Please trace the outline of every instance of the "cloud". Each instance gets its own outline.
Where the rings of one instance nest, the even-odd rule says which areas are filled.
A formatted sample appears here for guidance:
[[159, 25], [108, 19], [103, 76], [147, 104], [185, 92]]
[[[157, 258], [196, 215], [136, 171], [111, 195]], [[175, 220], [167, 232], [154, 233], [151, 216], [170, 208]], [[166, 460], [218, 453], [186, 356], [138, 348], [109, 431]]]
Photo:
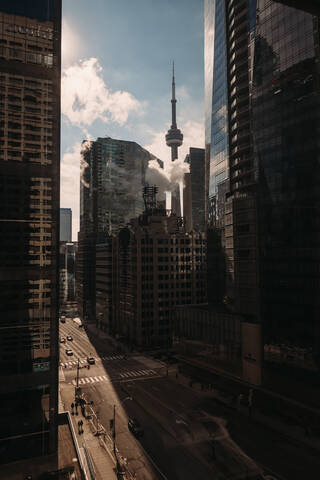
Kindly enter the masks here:
[[133, 112], [141, 113], [143, 108], [142, 104], [130, 93], [125, 91], [118, 91], [112, 92], [106, 85], [102, 76], [102, 68], [97, 58], [92, 58], [78, 62], [64, 69], [62, 76], [62, 112], [72, 124], [82, 128], [90, 126], [95, 120], [99, 119], [106, 123], [112, 121], [117, 123], [122, 126], [127, 122], [129, 114]]
[[173, 191], [178, 183], [180, 188], [180, 201], [183, 213], [183, 203], [182, 192], [184, 176], [189, 170], [189, 164], [184, 162], [186, 156], [189, 152], [189, 147], [195, 147], [204, 148], [204, 127], [203, 123], [192, 121], [181, 123], [181, 130], [184, 134], [183, 145], [178, 150], [178, 159], [173, 162], [171, 160], [171, 151], [165, 142], [165, 131], [153, 132], [152, 136], [152, 140], [150, 144], [144, 146], [144, 148], [153, 154], [164, 162], [164, 169], [161, 169], [156, 161], [149, 162], [149, 167], [147, 173], [147, 182], [155, 184], [159, 187], [160, 199], [163, 198], [164, 191]]
[[[144, 146], [144, 148], [153, 154], [164, 162], [164, 170], [163, 174], [172, 182], [178, 182], [182, 180], [183, 174], [188, 171], [188, 165], [184, 163], [184, 159], [189, 152], [189, 147], [195, 147], [204, 148], [204, 128], [203, 123], [192, 121], [188, 121], [180, 124], [180, 128], [184, 136], [183, 145], [178, 150], [178, 155], [179, 159], [174, 162], [171, 161], [171, 151], [165, 142], [165, 135], [166, 131], [154, 132], [151, 135], [152, 139], [150, 144]], [[158, 169], [157, 164], [151, 164], [152, 168]], [[168, 124], [166, 128], [170, 128]]]
[[62, 54], [62, 67], [65, 68], [67, 67], [79, 57], [79, 52], [81, 45], [81, 40], [75, 30], [67, 20], [64, 17], [62, 20], [62, 44], [61, 48]]

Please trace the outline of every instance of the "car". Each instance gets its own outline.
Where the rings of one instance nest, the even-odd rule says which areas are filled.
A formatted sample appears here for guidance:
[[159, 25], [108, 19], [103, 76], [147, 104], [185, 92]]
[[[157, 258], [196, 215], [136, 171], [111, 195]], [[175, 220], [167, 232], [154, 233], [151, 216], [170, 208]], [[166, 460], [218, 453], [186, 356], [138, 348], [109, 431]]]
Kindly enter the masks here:
[[67, 340], [63, 337], [60, 338], [60, 343], [65, 343], [66, 341]]
[[66, 323], [66, 317], [65, 316], [61, 316], [60, 320], [62, 324], [63, 323]]
[[132, 433], [138, 438], [143, 436], [144, 432], [139, 422], [136, 418], [129, 418], [128, 421], [128, 428], [130, 431]]
[[91, 365], [95, 364], [95, 358], [91, 356], [88, 356], [87, 359], [88, 364], [92, 364]]
[[68, 341], [72, 341], [73, 340], [72, 336], [68, 335], [67, 338]]
[[73, 351], [70, 349], [66, 349], [65, 351], [67, 356], [72, 356], [73, 355]]

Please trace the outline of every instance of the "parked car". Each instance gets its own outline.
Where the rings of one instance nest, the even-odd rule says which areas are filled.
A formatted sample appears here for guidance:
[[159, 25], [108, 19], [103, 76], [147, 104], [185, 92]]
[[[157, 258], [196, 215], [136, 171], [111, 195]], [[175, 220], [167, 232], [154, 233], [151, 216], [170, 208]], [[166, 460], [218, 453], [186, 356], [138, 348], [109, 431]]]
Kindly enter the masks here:
[[73, 340], [72, 336], [68, 335], [67, 338], [68, 341], [72, 341]]
[[128, 429], [138, 438], [143, 436], [144, 432], [137, 419], [133, 418], [129, 418], [128, 423]]
[[66, 341], [67, 340], [63, 337], [60, 338], [60, 343], [65, 343]]
[[66, 349], [65, 351], [67, 356], [72, 356], [73, 355], [73, 351], [70, 349]]
[[95, 358], [91, 356], [88, 356], [87, 359], [88, 364], [95, 364]]
[[66, 323], [66, 317], [65, 316], [61, 316], [60, 320], [62, 324], [63, 323]]

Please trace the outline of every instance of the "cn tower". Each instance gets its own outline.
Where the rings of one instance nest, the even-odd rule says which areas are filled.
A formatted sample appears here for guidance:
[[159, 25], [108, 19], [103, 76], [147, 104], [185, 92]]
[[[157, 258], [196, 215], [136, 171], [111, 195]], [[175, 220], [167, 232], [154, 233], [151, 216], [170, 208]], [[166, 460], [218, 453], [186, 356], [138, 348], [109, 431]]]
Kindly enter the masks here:
[[172, 122], [171, 127], [168, 131], [165, 137], [167, 146], [171, 147], [171, 156], [172, 162], [178, 158], [178, 147], [182, 145], [183, 141], [183, 135], [177, 127], [176, 120], [176, 105], [177, 101], [175, 97], [175, 86], [174, 67], [174, 63], [173, 61], [172, 84], [172, 97], [171, 101], [172, 107]]

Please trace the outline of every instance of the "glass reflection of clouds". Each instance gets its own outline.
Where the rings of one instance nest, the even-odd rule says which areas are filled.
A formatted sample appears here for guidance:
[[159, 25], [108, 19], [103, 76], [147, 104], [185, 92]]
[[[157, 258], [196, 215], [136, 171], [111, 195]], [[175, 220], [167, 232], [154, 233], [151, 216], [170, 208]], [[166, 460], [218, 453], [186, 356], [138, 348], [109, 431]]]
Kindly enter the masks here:
[[[225, 15], [225, 4], [224, 0], [207, 0], [205, 6], [205, 33], [206, 43], [205, 47], [206, 85], [206, 104], [211, 106], [211, 117], [209, 117], [209, 110], [206, 111], [206, 143], [211, 143], [210, 154], [209, 177], [209, 195], [211, 208], [209, 212], [209, 219], [215, 223], [218, 219], [218, 211], [223, 211], [216, 205], [225, 199], [219, 196], [217, 192], [226, 190], [217, 188], [228, 178], [228, 165], [227, 161], [229, 152], [228, 145], [228, 127], [227, 104], [227, 66], [226, 62], [227, 56], [226, 46]], [[209, 95], [212, 95], [212, 103], [209, 98]]]

